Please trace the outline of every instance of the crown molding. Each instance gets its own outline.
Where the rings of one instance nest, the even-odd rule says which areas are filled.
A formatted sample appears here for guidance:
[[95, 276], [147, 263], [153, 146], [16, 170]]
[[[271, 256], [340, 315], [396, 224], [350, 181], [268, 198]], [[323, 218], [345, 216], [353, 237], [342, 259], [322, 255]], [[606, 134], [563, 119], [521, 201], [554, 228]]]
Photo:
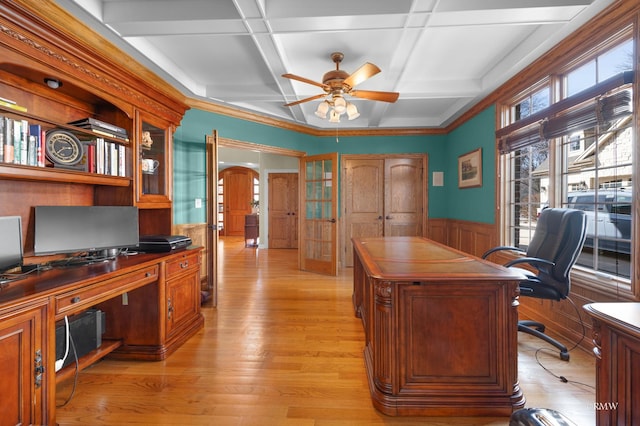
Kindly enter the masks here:
[[228, 138], [218, 137], [218, 147], [234, 148], [255, 151], [265, 153], [295, 157], [304, 157], [307, 152], [302, 151], [261, 144], [246, 141], [242, 141]]
[[[232, 107], [194, 98], [186, 98], [185, 103], [190, 107], [235, 118], [241, 119], [309, 135], [321, 137], [331, 137], [335, 136], [336, 129], [321, 129], [310, 126], [303, 125]], [[445, 128], [387, 128], [385, 129], [339, 129], [340, 136], [399, 136], [422, 135], [439, 135], [448, 133]]]

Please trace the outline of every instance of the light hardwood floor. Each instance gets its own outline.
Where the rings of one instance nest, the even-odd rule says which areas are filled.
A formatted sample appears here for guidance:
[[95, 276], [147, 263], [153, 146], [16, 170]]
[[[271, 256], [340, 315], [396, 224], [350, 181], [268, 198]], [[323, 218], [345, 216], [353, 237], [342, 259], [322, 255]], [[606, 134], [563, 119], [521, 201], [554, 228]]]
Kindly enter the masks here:
[[[80, 374], [75, 393], [69, 403], [56, 411], [59, 425], [243, 425], [508, 425], [508, 418], [392, 418], [379, 413], [371, 406], [362, 353], [364, 337], [361, 321], [354, 317], [351, 299], [352, 269], [344, 269], [338, 277], [321, 276], [297, 270], [297, 254], [295, 250], [269, 250], [246, 248], [241, 238], [226, 238], [220, 245], [219, 303], [217, 308], [203, 307], [206, 327], [164, 362], [133, 362], [105, 359]], [[560, 361], [554, 353], [540, 352], [538, 357], [549, 373], [537, 363], [535, 353], [545, 343], [519, 333], [519, 379], [529, 407], [544, 407], [558, 410], [579, 426], [595, 425], [594, 402], [595, 363], [592, 355], [579, 349], [572, 351], [570, 363]], [[57, 386], [59, 404], [71, 393], [73, 379]], [[568, 378], [567, 384], [550, 373]]]

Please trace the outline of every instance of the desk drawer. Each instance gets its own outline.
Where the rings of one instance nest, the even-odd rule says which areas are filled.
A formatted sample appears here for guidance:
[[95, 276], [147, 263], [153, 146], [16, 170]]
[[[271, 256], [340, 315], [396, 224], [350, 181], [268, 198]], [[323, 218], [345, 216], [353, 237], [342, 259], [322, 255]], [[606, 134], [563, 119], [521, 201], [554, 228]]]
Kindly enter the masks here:
[[109, 299], [146, 284], [157, 280], [159, 273], [159, 265], [152, 265], [152, 266], [103, 281], [56, 296], [55, 297], [55, 303], [56, 315], [70, 313], [78, 312], [88, 308], [98, 303]]
[[169, 280], [174, 276], [178, 275], [187, 270], [194, 268], [199, 268], [200, 262], [200, 256], [199, 252], [185, 252], [178, 257], [166, 262], [166, 279]]

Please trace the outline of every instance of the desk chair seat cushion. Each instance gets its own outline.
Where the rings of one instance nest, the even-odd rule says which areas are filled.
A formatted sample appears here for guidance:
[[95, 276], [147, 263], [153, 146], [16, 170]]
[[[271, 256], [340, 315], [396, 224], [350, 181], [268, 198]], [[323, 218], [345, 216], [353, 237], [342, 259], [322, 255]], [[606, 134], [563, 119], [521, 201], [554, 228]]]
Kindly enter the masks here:
[[526, 269], [513, 267], [512, 269], [516, 269], [528, 279], [520, 282], [519, 287], [521, 296], [554, 300], [559, 301], [566, 298], [566, 294], [564, 294], [555, 287], [544, 284], [536, 274]]

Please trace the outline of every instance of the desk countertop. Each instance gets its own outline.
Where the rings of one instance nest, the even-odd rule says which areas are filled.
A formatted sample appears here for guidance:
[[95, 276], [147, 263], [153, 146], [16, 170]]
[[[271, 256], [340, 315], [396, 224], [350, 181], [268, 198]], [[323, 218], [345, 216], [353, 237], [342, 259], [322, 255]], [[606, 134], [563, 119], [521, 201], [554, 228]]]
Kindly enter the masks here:
[[402, 279], [420, 281], [441, 280], [458, 280], [462, 279], [478, 281], [493, 280], [523, 280], [523, 275], [517, 271], [479, 258], [428, 239], [420, 237], [379, 237], [371, 238], [354, 239], [353, 243], [370, 275], [380, 279], [397, 280]]
[[623, 329], [628, 332], [640, 338], [640, 303], [632, 302], [613, 302], [611, 303], [592, 303], [588, 304], [583, 307], [588, 314], [597, 319], [619, 329]]

